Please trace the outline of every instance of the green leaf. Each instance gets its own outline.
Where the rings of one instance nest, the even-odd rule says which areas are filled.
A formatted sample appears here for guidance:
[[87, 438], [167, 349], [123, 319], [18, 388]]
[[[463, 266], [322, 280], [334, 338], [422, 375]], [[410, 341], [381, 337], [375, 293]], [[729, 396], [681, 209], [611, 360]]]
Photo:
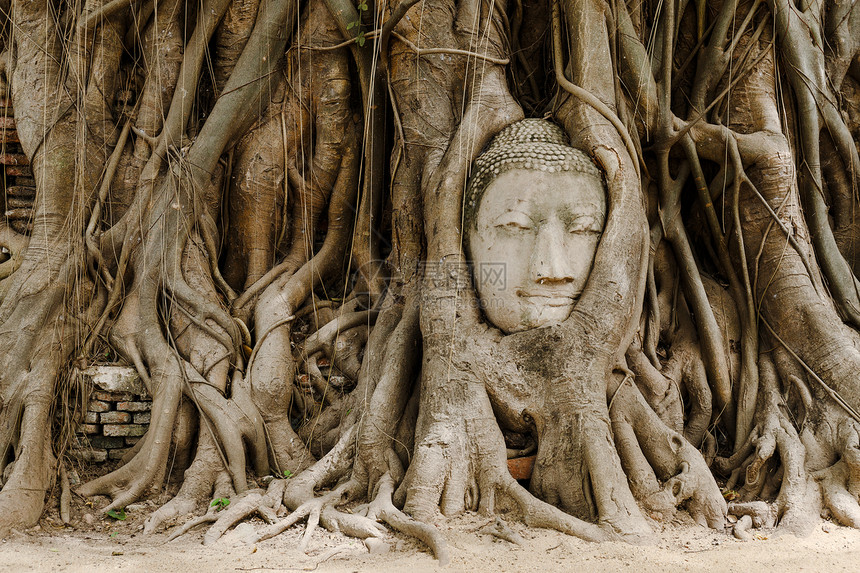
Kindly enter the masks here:
[[289, 470], [284, 470], [283, 474], [284, 478], [288, 479], [292, 477], [293, 475], [293, 473]]
[[356, 40], [359, 46], [362, 47], [365, 45], [365, 37], [364, 32], [359, 32], [359, 33], [356, 38]]
[[124, 521], [127, 517], [123, 508], [118, 510], [110, 510], [106, 512], [106, 515], [112, 518], [117, 520]]
[[356, 24], [356, 22], [351, 22], [347, 24], [347, 30], [349, 30], [353, 28]]
[[230, 499], [221, 497], [223, 498], [216, 498], [211, 502], [210, 507], [215, 507], [219, 508], [215, 511], [219, 511], [225, 508], [230, 504]]
[[118, 534], [118, 532], [112, 532], [110, 535], [111, 538], [115, 538]]

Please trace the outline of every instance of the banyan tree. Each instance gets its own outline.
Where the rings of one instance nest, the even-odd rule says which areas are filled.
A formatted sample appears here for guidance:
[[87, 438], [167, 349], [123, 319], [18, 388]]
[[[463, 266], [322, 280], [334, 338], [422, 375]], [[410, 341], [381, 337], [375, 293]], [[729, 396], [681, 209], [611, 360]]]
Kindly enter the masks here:
[[[79, 496], [106, 496], [113, 511], [178, 482], [177, 494], [148, 517], [145, 532], [210, 523], [206, 543], [255, 513], [268, 521], [260, 540], [302, 523], [305, 543], [318, 525], [360, 538], [384, 535], [387, 527], [419, 538], [446, 561], [446, 543], [434, 522], [466, 510], [500, 516], [498, 534], [510, 536], [506, 521], [552, 528], [589, 540], [653, 538], [656, 524], [683, 510], [702, 526], [723, 529], [731, 513], [759, 526], [804, 533], [826, 512], [845, 525], [860, 526], [860, 157], [860, 4], [846, 1], [728, 0], [398, 0], [8, 0], [0, 3], [3, 45], [0, 73], [32, 180], [4, 183], [5, 219], [0, 222], [0, 534], [35, 523], [69, 463], [67, 448], [86, 390], [80, 371], [105, 360], [134, 367], [153, 398], [151, 426], [117, 469], [75, 488]], [[507, 459], [534, 455], [531, 477], [511, 475]], [[231, 499], [223, 512], [209, 502]]]

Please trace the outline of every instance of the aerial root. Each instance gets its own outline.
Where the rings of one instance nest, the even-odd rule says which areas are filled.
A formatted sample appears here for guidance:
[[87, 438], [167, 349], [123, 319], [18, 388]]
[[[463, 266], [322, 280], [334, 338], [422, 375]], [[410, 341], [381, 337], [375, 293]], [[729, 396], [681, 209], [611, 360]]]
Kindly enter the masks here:
[[[623, 430], [625, 419], [633, 430], [633, 437], [617, 442], [623, 446], [627, 443], [632, 443], [627, 449], [627, 458], [634, 456], [641, 459], [628, 460], [628, 465], [637, 464], [631, 468], [638, 474], [644, 475], [650, 483], [640, 494], [645, 494], [646, 505], [655, 509], [660, 508], [674, 510], [684, 502], [690, 515], [697, 523], [721, 530], [725, 526], [726, 503], [701, 453], [678, 432], [668, 427], [648, 404], [637, 388], [625, 384], [618, 387], [613, 412], [613, 424]], [[654, 477], [664, 480], [662, 487], [658, 487]]]
[[[726, 488], [733, 489], [740, 476], [744, 476], [741, 501], [729, 504], [729, 513], [740, 517], [748, 516], [752, 519], [751, 526], [769, 528], [779, 525], [779, 530], [805, 536], [813, 526], [820, 507], [820, 501], [817, 489], [809, 478], [806, 467], [806, 449], [789, 420], [776, 409], [769, 411], [768, 419], [753, 429], [753, 451], [732, 472]], [[749, 500], [759, 497], [769, 497], [778, 490], [774, 503]], [[816, 475], [816, 479], [825, 482], [828, 469]], [[826, 488], [822, 482], [822, 491], [826, 500]], [[739, 453], [745, 452], [747, 448], [742, 448]], [[852, 504], [857, 508], [856, 499]]]
[[[180, 276], [174, 276], [169, 282], [169, 291], [181, 312], [199, 328], [216, 340], [227, 349], [236, 348], [241, 342], [241, 334], [238, 326], [228, 313], [219, 306], [203, 297]], [[207, 324], [207, 319], [215, 323], [223, 332]]]
[[[228, 471], [233, 479], [233, 486], [237, 493], [242, 493], [247, 487], [245, 477], [247, 461], [244, 449], [245, 439], [250, 447], [251, 462], [259, 475], [267, 470], [265, 434], [260, 417], [253, 414], [257, 408], [246, 394], [240, 383], [234, 383], [234, 393], [231, 399], [225, 398], [213, 387], [200, 380], [194, 380], [194, 395], [204, 417], [204, 424], [215, 433], [222, 447]], [[187, 368], [188, 374], [197, 374], [192, 370]]]

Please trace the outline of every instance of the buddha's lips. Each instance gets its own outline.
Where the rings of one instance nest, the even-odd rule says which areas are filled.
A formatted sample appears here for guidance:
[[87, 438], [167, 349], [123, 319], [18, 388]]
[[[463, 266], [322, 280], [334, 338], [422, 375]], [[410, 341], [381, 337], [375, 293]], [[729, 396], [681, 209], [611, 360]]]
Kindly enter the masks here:
[[569, 305], [576, 301], [576, 296], [572, 294], [565, 294], [553, 292], [541, 293], [528, 292], [521, 290], [517, 290], [516, 294], [520, 297], [529, 299], [534, 304], [539, 304], [554, 307], [570, 306]]

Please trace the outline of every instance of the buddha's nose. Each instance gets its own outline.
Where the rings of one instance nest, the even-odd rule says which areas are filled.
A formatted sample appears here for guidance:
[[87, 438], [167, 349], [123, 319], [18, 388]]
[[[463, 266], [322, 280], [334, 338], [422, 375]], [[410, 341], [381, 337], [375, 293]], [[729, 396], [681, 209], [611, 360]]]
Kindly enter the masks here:
[[532, 276], [538, 284], [566, 284], [574, 281], [574, 273], [569, 259], [570, 253], [565, 252], [564, 229], [559, 221], [550, 221], [538, 230], [531, 262]]

